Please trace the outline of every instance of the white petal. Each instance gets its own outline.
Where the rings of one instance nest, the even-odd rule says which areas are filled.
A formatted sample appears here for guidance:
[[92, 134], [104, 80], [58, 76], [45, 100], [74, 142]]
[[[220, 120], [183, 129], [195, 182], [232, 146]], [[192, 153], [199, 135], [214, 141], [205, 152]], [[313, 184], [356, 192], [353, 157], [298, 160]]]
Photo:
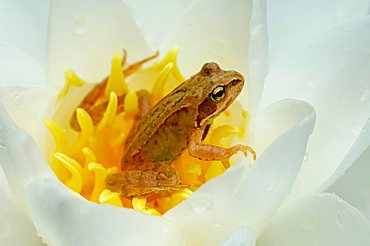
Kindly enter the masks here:
[[50, 118], [54, 110], [56, 103], [56, 98], [57, 92], [54, 88], [22, 87], [1, 87], [0, 100], [9, 115], [16, 125], [30, 134], [36, 143], [40, 151], [45, 150], [45, 134], [47, 130], [43, 123], [44, 119]]
[[229, 69], [235, 69], [247, 75], [247, 64], [250, 16], [252, 11], [250, 1], [239, 1], [224, 0], [215, 2], [210, 0], [202, 0], [200, 1], [193, 1], [186, 10], [180, 20], [167, 35], [163, 47], [170, 48], [177, 45], [180, 48], [179, 63], [185, 75], [188, 76], [199, 70], [204, 63], [208, 61], [214, 61], [219, 63], [222, 68]]
[[271, 67], [271, 71], [267, 78], [263, 99], [265, 105], [282, 98], [297, 98], [307, 101], [312, 104], [317, 112], [317, 122], [314, 133], [308, 145], [308, 158], [303, 166], [294, 190], [294, 194], [300, 194], [314, 190], [324, 182], [336, 169], [358, 136], [363, 126], [370, 115], [370, 52], [369, 48], [370, 38], [370, 17], [366, 17], [360, 21], [351, 23], [337, 28], [331, 32], [326, 33], [313, 40], [301, 49], [275, 64]]
[[[166, 49], [176, 46], [180, 48], [179, 59], [179, 64], [186, 77], [198, 71], [205, 62], [213, 61], [219, 63], [222, 68], [227, 69], [234, 69], [240, 72], [247, 78], [252, 80], [251, 91], [246, 87], [243, 94], [250, 93], [252, 96], [251, 111], [255, 112], [254, 108], [257, 106], [262, 85], [264, 74], [266, 70], [265, 66], [266, 40], [265, 35], [266, 27], [264, 18], [265, 14], [264, 1], [258, 1], [254, 2], [242, 0], [224, 0], [220, 1], [204, 0], [199, 1], [193, 1], [186, 10], [179, 21], [167, 35], [162, 47]], [[248, 53], [251, 48], [261, 49], [259, 51]]]
[[245, 161], [231, 167], [221, 175], [211, 180], [205, 184], [188, 198], [177, 206], [167, 212], [164, 216], [175, 223], [181, 228], [185, 235], [188, 245], [202, 245], [207, 235], [210, 227], [213, 223], [217, 223], [217, 219], [216, 215], [220, 214], [225, 209], [226, 201], [230, 199], [233, 193], [236, 189], [247, 164]]
[[[127, 4], [135, 18], [135, 20], [138, 24], [144, 33], [146, 38], [150, 44], [154, 49], [158, 49], [160, 46], [165, 35], [168, 31], [178, 20], [182, 15], [188, 5], [189, 5], [190, 1], [186, 0], [175, 0], [177, 1], [169, 0], [152, 1], [142, 0], [126, 0]], [[163, 52], [167, 52], [164, 49]]]
[[48, 0], [42, 1], [36, 4], [32, 1], [6, 0], [0, 3], [0, 45], [7, 47], [17, 48], [21, 52], [34, 59], [41, 65], [46, 65], [47, 45], [47, 33], [50, 3], [51, 1]]
[[109, 73], [110, 61], [115, 52], [120, 52], [123, 47], [127, 49], [129, 56], [129, 61], [135, 61], [151, 54], [142, 34], [132, 19], [125, 3], [119, 0], [104, 2], [97, 0], [85, 0], [81, 1], [65, 0], [53, 1], [51, 12], [49, 44], [49, 67], [48, 76], [51, 83], [60, 87], [63, 81], [64, 69], [69, 67], [76, 71], [83, 79], [93, 82], [99, 81]]
[[[260, 155], [252, 170], [244, 162], [231, 168], [223, 174], [208, 182], [183, 202], [164, 215], [169, 218], [183, 229], [189, 245], [200, 244], [204, 242], [213, 245], [222, 243], [232, 233], [241, 227], [248, 226], [254, 231], [267, 216], [271, 213], [287, 194], [292, 183], [298, 172], [305, 150], [306, 142], [312, 130], [314, 119], [313, 109], [305, 103], [291, 100], [280, 102], [280, 104], [291, 104], [291, 109], [301, 113], [295, 113], [295, 124], [290, 124], [291, 128], [287, 130], [272, 144], [268, 150]], [[274, 115], [281, 115], [288, 107], [273, 106], [278, 112], [269, 109], [264, 117], [269, 120], [268, 114]], [[273, 128], [273, 124], [268, 125]]]
[[5, 173], [10, 186], [15, 195], [19, 200], [22, 206], [24, 206], [24, 188], [34, 179], [38, 177], [54, 177], [45, 160], [39, 153], [37, 148], [31, 136], [22, 130], [15, 126], [14, 122], [10, 118], [1, 104], [0, 107], [0, 163]]
[[223, 242], [222, 246], [254, 246], [256, 241], [256, 238], [253, 232], [247, 227], [241, 227], [234, 232]]
[[45, 84], [45, 71], [43, 67], [36, 61], [20, 50], [15, 48], [7, 47], [0, 47], [0, 84], [2, 85], [15, 86], [13, 85], [36, 86], [41, 86]]
[[[228, 200], [226, 208], [221, 215], [218, 223], [214, 225], [209, 234], [209, 240], [214, 243], [220, 242], [226, 238], [228, 234], [237, 229], [244, 226], [248, 226], [252, 230], [258, 232], [263, 223], [273, 212], [283, 200], [288, 193], [298, 173], [303, 158], [305, 153], [308, 138], [312, 132], [315, 119], [315, 114], [313, 108], [308, 104], [292, 100], [279, 102], [278, 104], [286, 104], [291, 103], [297, 107], [291, 107], [296, 113], [294, 114], [297, 118], [294, 125], [273, 142], [259, 157], [255, 163], [251, 171], [246, 173], [242, 178], [239, 184], [238, 190], [234, 192], [232, 198]], [[275, 106], [271, 106], [278, 110], [284, 110], [289, 107]], [[276, 116], [276, 112], [271, 111], [272, 118]], [[272, 123], [271, 127], [275, 127]]]
[[38, 179], [28, 186], [27, 193], [27, 204], [33, 221], [41, 236], [51, 245], [61, 246], [68, 245], [87, 245], [89, 246], [100, 245], [182, 245], [182, 239], [181, 232], [170, 222], [160, 217], [152, 216], [131, 210], [107, 205], [100, 205], [87, 201], [58, 182], [47, 179]]
[[0, 244], [3, 245], [20, 246], [25, 245], [34, 246], [38, 246], [45, 245], [41, 242], [41, 238], [38, 237], [35, 229], [29, 218], [24, 215], [19, 209], [18, 205], [14, 203], [6, 193], [0, 188], [0, 208]]
[[338, 169], [336, 171], [326, 185], [328, 191], [333, 192], [361, 211], [370, 220], [370, 184], [369, 180], [370, 166], [370, 121], [368, 121], [366, 126], [363, 130], [356, 142], [352, 147], [350, 151], [345, 158]]
[[354, 20], [367, 14], [369, 6], [369, 0], [357, 0], [351, 1], [343, 0], [329, 1], [313, 0], [309, 1], [301, 0], [291, 0], [279, 1], [269, 0], [267, 6], [268, 31], [269, 35], [270, 53], [270, 63], [273, 63], [301, 46], [308, 40], [337, 26]]
[[258, 246], [282, 245], [286, 246], [295, 245], [307, 246], [316, 245], [334, 245], [338, 246], [359, 245], [370, 245], [370, 222], [364, 218], [360, 212], [335, 195], [333, 194], [324, 194], [322, 195], [312, 195], [287, 203], [280, 208], [272, 219], [267, 225], [257, 241]]

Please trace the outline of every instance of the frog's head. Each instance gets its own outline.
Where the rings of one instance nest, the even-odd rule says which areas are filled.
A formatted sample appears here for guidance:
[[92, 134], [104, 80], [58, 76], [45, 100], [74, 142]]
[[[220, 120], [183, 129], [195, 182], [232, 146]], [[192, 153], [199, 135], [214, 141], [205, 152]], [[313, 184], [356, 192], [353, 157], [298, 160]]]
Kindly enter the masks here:
[[205, 124], [211, 123], [214, 118], [229, 107], [229, 106], [235, 99], [239, 94], [243, 87], [244, 83], [244, 77], [239, 73], [235, 71], [226, 71], [221, 69], [218, 64], [214, 63], [207, 63], [203, 65], [203, 66], [199, 74], [202, 78], [202, 100], [199, 105], [198, 110], [198, 115], [197, 122], [199, 127]]

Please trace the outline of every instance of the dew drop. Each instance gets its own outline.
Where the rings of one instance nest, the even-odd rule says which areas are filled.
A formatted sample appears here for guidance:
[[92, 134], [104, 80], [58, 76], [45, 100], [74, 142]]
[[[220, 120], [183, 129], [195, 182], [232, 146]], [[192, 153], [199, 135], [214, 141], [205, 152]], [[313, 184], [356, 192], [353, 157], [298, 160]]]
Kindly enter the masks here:
[[360, 98], [360, 101], [363, 103], [369, 100], [370, 98], [370, 89], [366, 89], [362, 94]]
[[305, 230], [312, 230], [316, 224], [316, 216], [312, 213], [313, 214], [309, 214], [304, 217], [302, 221], [302, 228]]
[[308, 152], [306, 152], [303, 158], [303, 161], [307, 161], [309, 159], [309, 155]]
[[211, 201], [210, 203], [209, 199], [203, 198], [195, 198], [190, 201], [191, 206], [194, 213], [199, 214], [206, 212], [211, 206]]
[[83, 35], [86, 31], [87, 22], [86, 18], [82, 15], [79, 15], [75, 17], [74, 24], [74, 33], [77, 35]]
[[15, 94], [14, 93], [13, 98], [18, 100], [19, 98], [20, 100], [20, 95], [19, 94]]
[[0, 142], [0, 149], [6, 149], [6, 145], [2, 142]]
[[338, 227], [343, 227], [343, 214], [339, 212], [336, 214], [336, 220]]
[[362, 127], [355, 127], [352, 129], [352, 133], [355, 137], [359, 136], [362, 130]]

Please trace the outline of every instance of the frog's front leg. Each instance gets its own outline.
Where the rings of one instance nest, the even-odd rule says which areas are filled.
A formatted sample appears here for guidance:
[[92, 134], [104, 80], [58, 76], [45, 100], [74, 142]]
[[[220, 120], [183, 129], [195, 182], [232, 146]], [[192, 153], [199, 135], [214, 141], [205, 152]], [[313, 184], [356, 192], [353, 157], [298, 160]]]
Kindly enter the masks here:
[[233, 146], [229, 148], [225, 148], [217, 146], [209, 145], [202, 143], [202, 139], [206, 128], [200, 128], [202, 129], [197, 129], [193, 131], [190, 142], [188, 147], [188, 151], [190, 155], [201, 160], [211, 161], [216, 160], [222, 161], [224, 165], [229, 166], [229, 158], [236, 153], [242, 151], [246, 157], [248, 154], [248, 152], [252, 154], [254, 160], [256, 160], [256, 154], [254, 150], [250, 147], [245, 145], [239, 144]]
[[177, 173], [176, 170], [166, 163], [147, 162], [140, 165], [140, 169], [134, 169], [124, 170], [120, 172], [113, 174], [108, 175], [106, 179], [106, 188], [114, 192], [120, 193], [123, 196], [129, 197], [138, 196], [145, 196], [151, 194], [169, 194], [177, 192], [181, 190], [180, 182], [180, 178]]

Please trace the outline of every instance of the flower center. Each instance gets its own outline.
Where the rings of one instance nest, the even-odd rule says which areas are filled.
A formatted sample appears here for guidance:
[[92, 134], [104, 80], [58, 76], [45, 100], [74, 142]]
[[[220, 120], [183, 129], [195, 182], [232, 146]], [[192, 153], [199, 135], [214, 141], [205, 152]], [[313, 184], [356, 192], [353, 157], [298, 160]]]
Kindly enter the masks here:
[[[100, 90], [89, 102], [89, 106], [104, 105], [95, 108], [103, 109], [92, 112], [82, 105], [75, 110], [71, 109], [67, 112], [57, 111], [55, 118], [63, 118], [64, 122], [56, 122], [56, 120], [44, 120], [53, 136], [55, 145], [50, 162], [50, 166], [61, 182], [90, 201], [133, 209], [152, 215], [161, 215], [178, 204], [189, 196], [204, 183], [224, 172], [225, 168], [220, 161], [203, 161], [193, 158], [185, 150], [172, 165], [179, 175], [184, 188], [178, 192], [166, 195], [152, 195], [145, 197], [123, 197], [119, 194], [108, 190], [105, 186], [105, 179], [108, 174], [115, 173], [121, 170], [121, 160], [124, 152], [126, 139], [137, 118], [136, 115], [140, 112], [137, 91], [139, 86], [149, 90], [152, 103], [156, 103], [184, 80], [177, 66], [177, 48], [174, 48], [160, 61], [142, 70], [141, 64], [121, 70], [125, 62], [125, 55], [122, 59], [119, 53], [113, 56], [110, 76]], [[240, 119], [236, 126], [224, 123], [212, 126], [204, 142], [213, 145], [224, 146], [230, 144], [223, 140], [234, 137], [245, 138], [248, 116], [247, 112], [239, 109], [235, 110], [230, 109], [222, 113], [219, 117], [221, 122], [225, 122], [237, 115]], [[66, 83], [58, 98], [61, 107], [70, 104], [72, 100], [71, 90], [77, 91], [77, 95], [81, 95], [82, 91], [91, 86], [83, 81], [71, 70], [67, 70], [65, 74]], [[70, 121], [63, 116], [70, 115], [75, 112], [75, 122], [79, 131], [74, 130], [65, 123]], [[130, 74], [130, 83], [126, 83], [126, 77]], [[95, 123], [97, 113], [102, 116]], [[119, 99], [125, 94], [123, 101]]]

